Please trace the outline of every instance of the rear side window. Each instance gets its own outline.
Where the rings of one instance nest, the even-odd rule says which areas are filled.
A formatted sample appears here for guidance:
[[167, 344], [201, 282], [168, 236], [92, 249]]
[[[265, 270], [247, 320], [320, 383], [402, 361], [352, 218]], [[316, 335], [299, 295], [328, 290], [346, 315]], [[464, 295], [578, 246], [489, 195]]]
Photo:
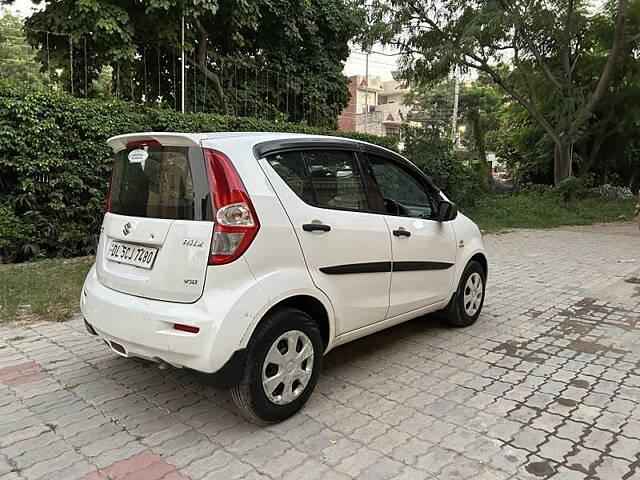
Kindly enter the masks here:
[[188, 220], [205, 220], [211, 218], [208, 184], [205, 171], [202, 150], [197, 148], [162, 146], [141, 146], [135, 148], [120, 150], [115, 157], [111, 184], [109, 212], [116, 214], [139, 217]]
[[279, 175], [299, 197], [307, 203], [321, 207], [356, 210], [369, 210], [361, 172], [354, 152], [334, 150], [312, 150], [300, 152], [289, 152], [268, 157], [269, 163]]
[[269, 164], [287, 184], [301, 199], [310, 204], [314, 204], [314, 197], [309, 174], [300, 152], [284, 152], [286, 153], [276, 154], [268, 157]]

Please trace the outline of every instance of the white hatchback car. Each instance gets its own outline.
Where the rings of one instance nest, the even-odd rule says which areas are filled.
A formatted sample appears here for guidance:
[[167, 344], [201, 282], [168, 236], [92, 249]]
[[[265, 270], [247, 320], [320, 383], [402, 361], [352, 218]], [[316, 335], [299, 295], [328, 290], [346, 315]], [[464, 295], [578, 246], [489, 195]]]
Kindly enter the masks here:
[[432, 311], [442, 311], [454, 326], [469, 326], [477, 320], [483, 304], [488, 265], [479, 228], [458, 210], [418, 168], [397, 153], [367, 143], [342, 138], [278, 133], [219, 133], [209, 134], [145, 133], [112, 137], [108, 142], [115, 153], [110, 189], [95, 262], [86, 279], [81, 296], [81, 308], [89, 332], [102, 338], [113, 351], [125, 357], [139, 357], [207, 373], [219, 387], [231, 388], [234, 401], [243, 415], [261, 423], [283, 420], [301, 408], [316, 385], [324, 354], [339, 345]]

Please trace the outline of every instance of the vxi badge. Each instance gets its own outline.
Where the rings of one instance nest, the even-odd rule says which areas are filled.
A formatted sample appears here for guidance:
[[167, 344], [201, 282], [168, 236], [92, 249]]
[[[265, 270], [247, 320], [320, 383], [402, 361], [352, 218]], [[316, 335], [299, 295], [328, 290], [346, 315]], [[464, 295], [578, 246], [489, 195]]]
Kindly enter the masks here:
[[127, 222], [123, 227], [123, 233], [125, 236], [127, 235], [133, 231], [134, 227], [131, 223], [132, 222]]

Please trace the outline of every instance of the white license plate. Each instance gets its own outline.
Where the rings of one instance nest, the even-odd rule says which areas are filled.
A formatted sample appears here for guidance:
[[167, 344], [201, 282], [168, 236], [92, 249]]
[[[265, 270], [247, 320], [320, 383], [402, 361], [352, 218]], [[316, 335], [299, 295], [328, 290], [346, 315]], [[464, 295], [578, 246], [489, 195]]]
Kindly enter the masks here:
[[156, 248], [142, 246], [138, 245], [112, 241], [107, 249], [106, 258], [111, 261], [131, 265], [142, 268], [151, 269], [153, 265], [158, 249]]

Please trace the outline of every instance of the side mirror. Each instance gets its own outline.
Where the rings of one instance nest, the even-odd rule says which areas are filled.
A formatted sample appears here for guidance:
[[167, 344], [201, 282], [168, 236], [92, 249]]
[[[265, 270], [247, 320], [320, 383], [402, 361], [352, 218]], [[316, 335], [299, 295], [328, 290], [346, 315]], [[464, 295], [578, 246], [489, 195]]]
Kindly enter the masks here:
[[445, 200], [441, 200], [438, 205], [437, 220], [441, 222], [452, 221], [457, 217], [458, 211], [457, 207], [454, 203]]

